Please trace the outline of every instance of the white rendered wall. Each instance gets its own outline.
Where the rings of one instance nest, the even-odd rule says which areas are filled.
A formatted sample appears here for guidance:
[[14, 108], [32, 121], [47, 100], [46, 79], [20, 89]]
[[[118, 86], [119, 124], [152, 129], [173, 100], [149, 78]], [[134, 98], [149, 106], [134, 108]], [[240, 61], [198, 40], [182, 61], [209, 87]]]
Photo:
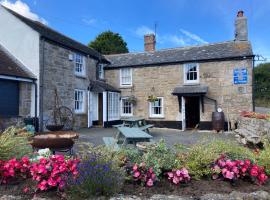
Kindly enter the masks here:
[[[39, 67], [39, 42], [40, 38], [39, 33], [35, 31], [17, 18], [6, 10], [0, 5], [0, 44], [3, 46], [17, 59], [26, 67], [39, 79], [39, 73], [40, 72]], [[31, 111], [31, 115], [34, 116], [34, 87], [32, 91]], [[39, 80], [38, 81], [37, 81], [39, 89]], [[38, 102], [39, 105], [39, 99]]]

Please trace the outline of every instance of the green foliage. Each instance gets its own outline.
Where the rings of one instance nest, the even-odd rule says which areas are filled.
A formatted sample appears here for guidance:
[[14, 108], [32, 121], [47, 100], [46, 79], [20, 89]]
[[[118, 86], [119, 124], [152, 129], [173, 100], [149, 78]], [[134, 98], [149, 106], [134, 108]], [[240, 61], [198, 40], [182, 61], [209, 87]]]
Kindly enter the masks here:
[[270, 100], [270, 63], [262, 63], [264, 64], [259, 64], [258, 66], [254, 68], [254, 81], [255, 89], [254, 93], [256, 101], [256, 103], [259, 103], [259, 105], [255, 104], [258, 106], [270, 106], [269, 102]]
[[210, 166], [221, 154], [226, 154], [231, 159], [249, 159], [255, 163], [255, 156], [252, 151], [236, 143], [231, 142], [227, 142], [220, 140], [215, 140], [210, 143], [205, 143], [197, 144], [191, 147], [187, 152], [182, 149], [177, 149], [177, 162], [178, 168], [186, 167], [194, 179], [199, 179], [205, 176], [210, 176], [212, 173]]
[[30, 155], [30, 154], [32, 151], [31, 145], [29, 143], [28, 139], [28, 135], [19, 135], [17, 134], [20, 129], [14, 127], [10, 127], [7, 129], [2, 133], [0, 133], [0, 160], [7, 160], [13, 158], [13, 157], [20, 158], [24, 156]]
[[266, 170], [267, 175], [270, 175], [270, 145], [269, 140], [265, 139], [267, 140], [264, 140], [264, 149], [260, 151], [260, 152], [257, 158], [257, 161], [260, 166], [264, 166], [265, 168], [265, 172]]
[[117, 33], [113, 33], [112, 31], [105, 31], [107, 32], [102, 32], [102, 33], [98, 35], [94, 41], [90, 42], [88, 46], [96, 50], [101, 53], [106, 55], [111, 54], [128, 53], [127, 43], [123, 40], [122, 36]]
[[117, 152], [117, 156], [123, 163], [123, 165], [125, 161], [130, 161], [132, 163], [139, 163], [143, 162], [142, 159], [142, 154], [137, 150], [139, 149], [133, 148], [122, 148]]
[[175, 154], [172, 150], [167, 147], [164, 141], [165, 140], [160, 140], [155, 147], [149, 147], [146, 152], [146, 153], [143, 154], [142, 159], [142, 163], [143, 161], [146, 165], [146, 167], [153, 167], [153, 170], [158, 177], [161, 174], [162, 170], [172, 170], [170, 169], [174, 168], [175, 160]]

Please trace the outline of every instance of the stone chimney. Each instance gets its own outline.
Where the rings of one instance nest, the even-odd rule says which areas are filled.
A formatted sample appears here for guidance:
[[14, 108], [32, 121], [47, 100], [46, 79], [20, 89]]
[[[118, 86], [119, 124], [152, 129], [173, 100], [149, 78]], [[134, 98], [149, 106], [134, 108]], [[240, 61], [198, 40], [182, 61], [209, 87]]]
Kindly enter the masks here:
[[151, 51], [155, 51], [155, 46], [156, 42], [155, 35], [153, 34], [146, 34], [148, 35], [144, 35], [144, 50], [148, 52]]
[[241, 11], [238, 11], [237, 16], [235, 22], [235, 41], [247, 41], [248, 39], [248, 32], [247, 23], [247, 19], [244, 15], [244, 13], [241, 9]]

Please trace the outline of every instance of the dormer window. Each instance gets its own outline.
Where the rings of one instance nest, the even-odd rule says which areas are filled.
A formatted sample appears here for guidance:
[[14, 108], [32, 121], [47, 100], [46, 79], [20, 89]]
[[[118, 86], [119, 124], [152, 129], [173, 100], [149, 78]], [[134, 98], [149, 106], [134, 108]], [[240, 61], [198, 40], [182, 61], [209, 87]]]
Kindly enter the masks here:
[[194, 84], [199, 83], [199, 64], [195, 63], [188, 63], [190, 64], [185, 64], [184, 67], [184, 83], [189, 84]]
[[83, 76], [83, 78], [86, 74], [85, 73], [85, 57], [82, 55], [77, 53], [76, 52], [74, 56], [75, 58], [75, 75], [79, 76]]
[[99, 79], [104, 79], [104, 64], [99, 64], [98, 67], [98, 75]]

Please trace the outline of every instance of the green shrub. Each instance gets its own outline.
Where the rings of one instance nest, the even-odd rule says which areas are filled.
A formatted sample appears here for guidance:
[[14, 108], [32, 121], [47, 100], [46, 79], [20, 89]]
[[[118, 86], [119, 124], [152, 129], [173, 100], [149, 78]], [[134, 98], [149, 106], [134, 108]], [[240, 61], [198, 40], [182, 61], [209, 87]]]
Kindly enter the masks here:
[[121, 189], [124, 183], [124, 177], [125, 173], [123, 169], [114, 164], [113, 161], [109, 161], [105, 158], [98, 154], [90, 154], [84, 158], [78, 166], [78, 170], [79, 174], [77, 179], [70, 179], [68, 182], [68, 192], [70, 195], [71, 199], [83, 199], [90, 198], [94, 196], [110, 196], [116, 194], [121, 191]]
[[221, 154], [225, 154], [231, 159], [249, 159], [255, 163], [255, 156], [251, 150], [236, 143], [219, 140], [215, 140], [210, 143], [205, 143], [197, 144], [193, 146], [187, 151], [182, 148], [177, 148], [177, 161], [176, 161], [178, 168], [186, 167], [194, 179], [199, 179], [205, 176], [210, 176], [212, 173], [210, 166]]
[[264, 166], [265, 168], [265, 172], [266, 170], [267, 175], [270, 175], [270, 144], [268, 140], [264, 140], [264, 146], [263, 144], [264, 148], [264, 149], [259, 152], [257, 159], [257, 161], [260, 166]]
[[172, 150], [167, 147], [164, 141], [165, 140], [160, 140], [155, 147], [149, 147], [146, 152], [146, 153], [143, 154], [142, 159], [142, 163], [143, 161], [146, 165], [146, 167], [153, 167], [153, 170], [158, 177], [162, 172], [164, 169], [164, 171], [171, 170], [175, 165], [175, 154]]
[[0, 160], [7, 160], [13, 158], [13, 157], [20, 158], [24, 156], [30, 155], [32, 151], [31, 145], [30, 145], [28, 140], [28, 136], [24, 135], [21, 135], [17, 134], [18, 130], [20, 130], [14, 127], [9, 127], [9, 128], [4, 131], [4, 132], [0, 134]]
[[134, 148], [121, 148], [117, 153], [118, 160], [119, 158], [124, 164], [127, 160], [128, 161], [132, 163], [139, 163], [143, 162], [142, 159], [142, 154], [138, 149]]

